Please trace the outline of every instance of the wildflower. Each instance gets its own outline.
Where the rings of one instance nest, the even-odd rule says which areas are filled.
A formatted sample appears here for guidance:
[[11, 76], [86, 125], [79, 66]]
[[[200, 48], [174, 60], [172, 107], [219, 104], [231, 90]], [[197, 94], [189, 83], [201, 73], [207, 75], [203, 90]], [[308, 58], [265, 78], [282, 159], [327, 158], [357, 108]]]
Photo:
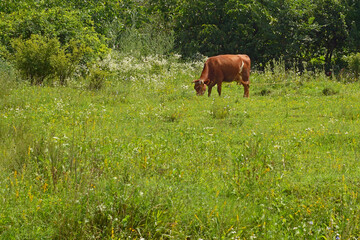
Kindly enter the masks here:
[[190, 87], [187, 85], [182, 85], [181, 88], [185, 90], [186, 90]]
[[31, 203], [33, 201], [34, 195], [32, 195], [31, 190], [32, 186], [30, 186], [30, 190], [29, 188], [28, 195]]
[[48, 184], [46, 183], [44, 183], [43, 187], [43, 191], [46, 192]]

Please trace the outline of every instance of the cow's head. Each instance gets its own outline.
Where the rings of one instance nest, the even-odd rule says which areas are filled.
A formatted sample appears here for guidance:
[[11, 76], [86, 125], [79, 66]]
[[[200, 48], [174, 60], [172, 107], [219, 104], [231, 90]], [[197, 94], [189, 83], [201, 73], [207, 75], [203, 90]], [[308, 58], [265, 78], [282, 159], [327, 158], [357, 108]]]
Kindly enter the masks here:
[[195, 83], [194, 89], [196, 90], [196, 94], [200, 96], [204, 94], [206, 90], [206, 85], [209, 81], [208, 79], [204, 81], [205, 80], [197, 79], [199, 80], [195, 80], [191, 83]]

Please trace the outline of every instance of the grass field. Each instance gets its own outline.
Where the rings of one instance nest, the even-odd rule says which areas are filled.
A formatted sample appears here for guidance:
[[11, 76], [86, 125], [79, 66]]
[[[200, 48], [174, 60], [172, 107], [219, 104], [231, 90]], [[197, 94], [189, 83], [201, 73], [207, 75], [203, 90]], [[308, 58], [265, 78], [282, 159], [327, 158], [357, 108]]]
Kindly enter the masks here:
[[221, 98], [214, 90], [211, 97], [196, 97], [191, 81], [200, 76], [203, 62], [181, 62], [174, 57], [168, 58], [153, 57], [140, 60], [134, 58], [118, 56], [108, 62], [112, 72], [103, 83], [101, 90], [89, 90], [86, 80], [70, 82], [68, 87], [45, 86], [39, 87], [15, 81], [16, 75], [2, 63], [0, 77], [0, 239], [256, 239], [355, 239], [360, 236], [360, 166], [360, 87], [358, 82], [348, 83], [330, 79], [321, 74], [306, 72], [300, 76], [292, 71], [286, 72], [280, 62], [272, 72], [252, 73], [249, 99], [243, 98], [243, 87], [235, 84], [224, 84]]

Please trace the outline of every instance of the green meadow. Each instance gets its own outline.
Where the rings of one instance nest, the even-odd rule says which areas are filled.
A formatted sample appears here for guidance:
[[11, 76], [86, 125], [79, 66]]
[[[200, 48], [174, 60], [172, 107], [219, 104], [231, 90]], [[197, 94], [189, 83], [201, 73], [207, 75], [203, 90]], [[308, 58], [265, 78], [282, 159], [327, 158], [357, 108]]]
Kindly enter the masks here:
[[22, 80], [10, 66], [0, 62], [0, 239], [7, 239], [262, 239], [357, 239], [360, 235], [360, 166], [360, 82], [344, 81], [335, 77], [330, 78], [319, 72], [304, 72], [300, 75], [294, 70], [286, 70], [281, 62], [275, 63], [274, 69], [267, 68], [262, 72], [251, 72], [250, 99], [243, 98], [243, 87], [234, 83], [224, 84], [221, 98], [213, 91], [211, 97], [196, 95], [191, 82], [200, 76], [204, 61], [183, 61], [176, 57], [161, 57], [133, 58], [114, 54], [106, 61], [111, 73], [98, 79], [98, 90], [93, 90], [94, 79], [81, 78], [69, 82], [67, 86], [60, 86], [49, 80], [42, 86], [33, 86]]

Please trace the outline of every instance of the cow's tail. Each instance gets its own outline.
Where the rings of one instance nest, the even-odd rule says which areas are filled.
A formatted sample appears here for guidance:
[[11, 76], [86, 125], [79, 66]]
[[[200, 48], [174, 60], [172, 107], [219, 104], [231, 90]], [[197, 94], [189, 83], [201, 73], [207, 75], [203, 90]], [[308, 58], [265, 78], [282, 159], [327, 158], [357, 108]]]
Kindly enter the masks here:
[[240, 68], [239, 74], [241, 74], [244, 66], [244, 61], [242, 61], [242, 64]]
[[237, 79], [238, 77], [237, 84], [245, 84], [245, 83], [242, 78], [242, 73], [244, 65], [244, 61], [242, 61], [242, 64], [240, 68], [239, 73]]

